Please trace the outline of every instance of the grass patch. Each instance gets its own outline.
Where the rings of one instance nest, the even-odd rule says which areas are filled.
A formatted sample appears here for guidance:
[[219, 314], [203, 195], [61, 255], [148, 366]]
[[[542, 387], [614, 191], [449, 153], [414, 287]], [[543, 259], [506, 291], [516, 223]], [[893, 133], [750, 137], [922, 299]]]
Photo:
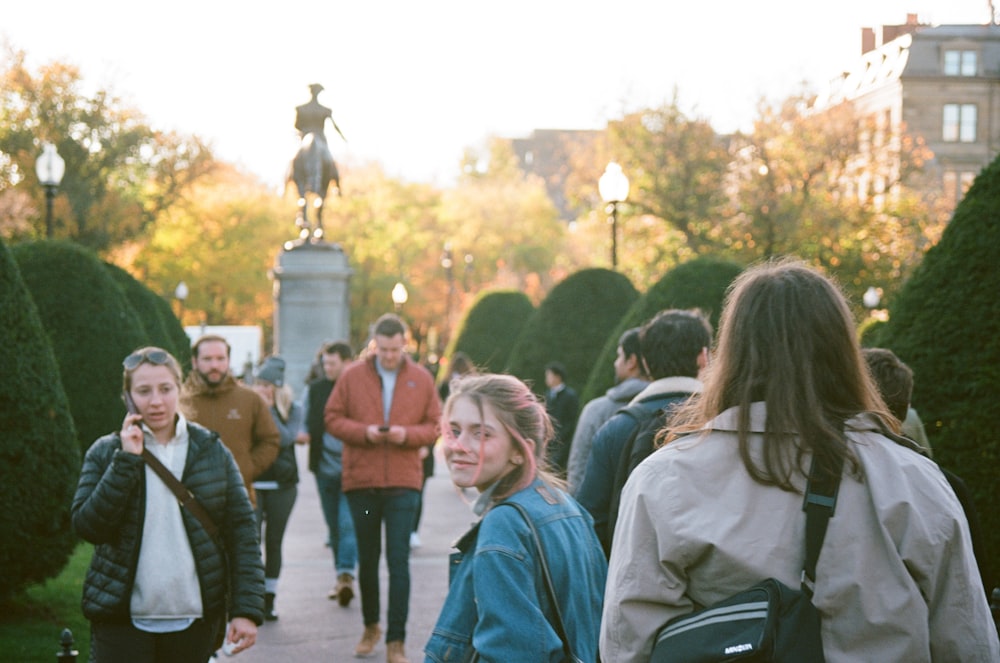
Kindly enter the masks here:
[[0, 606], [0, 650], [4, 659], [24, 663], [52, 663], [61, 650], [60, 639], [63, 629], [70, 628], [74, 638], [74, 647], [79, 653], [76, 661], [83, 663], [89, 659], [89, 624], [83, 616], [80, 604], [84, 579], [92, 554], [93, 546], [82, 542], [77, 547], [66, 566], [58, 576], [40, 584], [29, 587]]

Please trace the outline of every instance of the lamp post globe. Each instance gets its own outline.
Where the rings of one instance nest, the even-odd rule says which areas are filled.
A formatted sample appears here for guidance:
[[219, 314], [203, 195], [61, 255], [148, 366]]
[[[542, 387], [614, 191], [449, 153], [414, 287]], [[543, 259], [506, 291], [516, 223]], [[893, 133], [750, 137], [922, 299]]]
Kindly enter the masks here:
[[599, 179], [598, 188], [602, 199], [608, 206], [610, 214], [609, 221], [611, 228], [611, 261], [613, 270], [617, 268], [617, 215], [618, 205], [627, 199], [629, 191], [629, 182], [618, 162], [611, 161], [606, 167], [605, 171]]
[[54, 144], [45, 142], [43, 146], [42, 154], [37, 158], [35, 166], [37, 176], [40, 184], [44, 187], [46, 196], [46, 238], [50, 240], [53, 236], [53, 202], [56, 191], [65, 173], [65, 161], [59, 154]]
[[403, 306], [408, 300], [408, 293], [405, 287], [401, 282], [397, 282], [391, 292], [391, 297], [397, 312], [401, 310]]

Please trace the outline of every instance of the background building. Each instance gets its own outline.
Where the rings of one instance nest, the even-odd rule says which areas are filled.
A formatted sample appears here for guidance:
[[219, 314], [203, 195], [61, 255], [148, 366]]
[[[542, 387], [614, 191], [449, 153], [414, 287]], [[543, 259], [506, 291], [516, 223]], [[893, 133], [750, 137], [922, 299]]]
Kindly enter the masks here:
[[[931, 26], [919, 23], [917, 14], [909, 14], [905, 24], [883, 26], [880, 33], [870, 28], [862, 28], [862, 55], [853, 67], [831, 81], [829, 92], [818, 101], [819, 108], [850, 100], [864, 116], [871, 117], [889, 140], [898, 140], [905, 134], [920, 138], [934, 154], [928, 168], [944, 199], [953, 209], [977, 174], [997, 156], [1000, 140], [1000, 24]], [[871, 188], [878, 190], [878, 182], [871, 182]]]

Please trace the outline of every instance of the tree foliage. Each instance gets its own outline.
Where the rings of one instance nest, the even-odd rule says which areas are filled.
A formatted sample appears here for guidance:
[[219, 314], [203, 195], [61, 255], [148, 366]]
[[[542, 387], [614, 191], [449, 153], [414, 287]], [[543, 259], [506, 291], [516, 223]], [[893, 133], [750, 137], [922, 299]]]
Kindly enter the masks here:
[[188, 185], [208, 172], [214, 163], [210, 151], [199, 139], [153, 130], [140, 113], [105, 88], [87, 95], [79, 69], [61, 62], [44, 65], [36, 74], [25, 68], [25, 53], [9, 49], [0, 61], [0, 223], [0, 234], [12, 241], [46, 237], [44, 191], [33, 168], [44, 141], [54, 144], [67, 165], [54, 204], [53, 237], [68, 238], [99, 252], [142, 233], [165, 210], [171, 207], [183, 194]]
[[1000, 519], [994, 502], [1000, 491], [1000, 439], [995, 426], [996, 399], [1000, 389], [1000, 275], [996, 265], [996, 249], [1000, 244], [1000, 163], [998, 159], [980, 174], [957, 209], [938, 244], [928, 251], [923, 261], [890, 306], [890, 318], [877, 335], [881, 344], [893, 350], [914, 372], [913, 404], [923, 418], [936, 460], [966, 481], [975, 499], [987, 545], [987, 561], [994, 583], [1000, 572], [996, 554], [1000, 549]]
[[924, 193], [923, 165], [931, 156], [922, 142], [903, 132], [892, 133], [881, 116], [868, 116], [849, 102], [817, 112], [812, 95], [794, 95], [775, 105], [761, 103], [752, 134], [735, 137], [729, 182], [736, 211], [724, 242], [729, 255], [746, 262], [783, 254], [794, 254], [834, 276], [857, 301], [868, 286], [880, 285], [890, 296], [896, 284], [902, 282], [939, 234], [945, 218]]
[[55, 576], [64, 566], [76, 543], [70, 523], [70, 506], [80, 467], [80, 455], [69, 407], [62, 385], [56, 360], [34, 304], [10, 252], [0, 240], [0, 310], [4, 310], [4, 324], [0, 326], [0, 372], [5, 378], [0, 389], [0, 500], [7, 506], [0, 516], [0, 569], [0, 598], [5, 598], [22, 587]]
[[556, 285], [525, 324], [511, 353], [507, 371], [531, 384], [539, 394], [544, 388], [544, 366], [551, 361], [560, 361], [566, 366], [568, 374], [567, 383], [579, 392], [590, 372], [607, 337], [640, 294], [623, 274], [600, 268], [592, 268], [575, 272]]
[[121, 399], [121, 361], [135, 348], [147, 344], [148, 337], [140, 319], [102, 262], [90, 251], [67, 241], [39, 241], [12, 246], [12, 252], [28, 289], [38, 310], [41, 322], [58, 362], [61, 381], [67, 395], [81, 449], [85, 449], [98, 437], [120, 427], [124, 409]]
[[182, 315], [184, 324], [258, 324], [270, 330], [272, 324], [272, 284], [268, 274], [284, 241], [294, 238], [294, 206], [283, 224], [280, 200], [255, 179], [233, 168], [220, 165], [211, 175], [192, 185], [183, 198], [161, 213], [147, 235], [113, 253], [113, 261], [126, 267], [131, 274], [154, 292], [169, 296], [181, 280], [190, 287]]

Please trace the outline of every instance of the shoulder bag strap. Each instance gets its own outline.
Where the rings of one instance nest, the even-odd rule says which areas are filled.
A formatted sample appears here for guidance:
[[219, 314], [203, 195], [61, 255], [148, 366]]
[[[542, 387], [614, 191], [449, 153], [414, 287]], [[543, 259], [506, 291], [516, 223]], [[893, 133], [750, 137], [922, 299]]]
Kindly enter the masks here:
[[190, 490], [185, 486], [144, 446], [142, 453], [142, 457], [146, 463], [163, 481], [174, 494], [182, 506], [188, 509], [199, 521], [211, 538], [215, 539], [218, 534], [218, 528], [207, 512]]
[[806, 514], [806, 554], [801, 579], [801, 589], [811, 598], [814, 592], [816, 566], [825, 536], [829, 520], [834, 513], [843, 465], [842, 460], [838, 463], [836, 476], [831, 480], [820, 482], [817, 475], [815, 457], [812, 462], [803, 508]]
[[555, 620], [553, 625], [563, 644], [564, 652], [568, 659], [574, 662], [578, 660], [573, 653], [571, 645], [565, 630], [544, 550], [542, 546], [538, 532], [530, 516], [522, 505], [512, 502], [500, 502], [499, 505], [507, 505], [517, 509], [528, 525], [536, 550], [549, 600], [554, 612]]

